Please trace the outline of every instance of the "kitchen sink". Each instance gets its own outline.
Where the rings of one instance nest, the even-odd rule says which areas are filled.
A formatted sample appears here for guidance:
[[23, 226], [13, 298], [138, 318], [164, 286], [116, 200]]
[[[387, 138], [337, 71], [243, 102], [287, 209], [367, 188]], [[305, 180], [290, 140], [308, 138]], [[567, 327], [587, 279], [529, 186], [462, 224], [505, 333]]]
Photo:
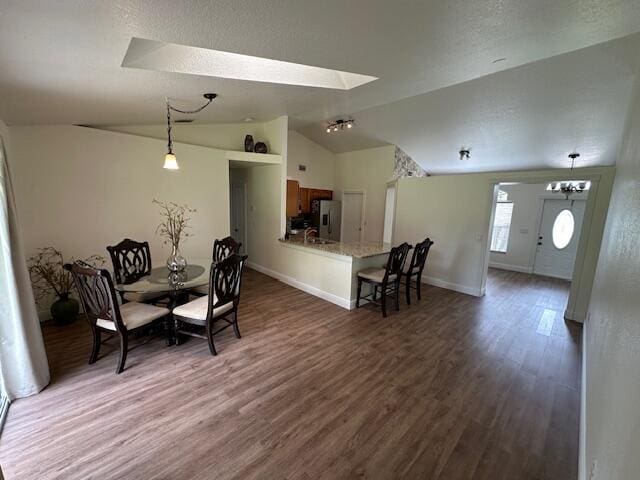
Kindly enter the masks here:
[[334, 243], [333, 241], [319, 238], [313, 237], [307, 239], [307, 243], [319, 244], [323, 245], [327, 244], [331, 244]]

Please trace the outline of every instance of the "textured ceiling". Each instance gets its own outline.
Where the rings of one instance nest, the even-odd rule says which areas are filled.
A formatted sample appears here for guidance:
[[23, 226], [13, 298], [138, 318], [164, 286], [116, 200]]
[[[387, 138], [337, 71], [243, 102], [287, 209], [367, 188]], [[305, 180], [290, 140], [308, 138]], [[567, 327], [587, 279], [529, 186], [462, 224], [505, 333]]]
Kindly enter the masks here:
[[[444, 101], [439, 93], [459, 84], [466, 99], [473, 96], [471, 84], [501, 77], [495, 74], [544, 59], [632, 34], [640, 30], [640, 3], [636, 0], [601, 1], [585, 0], [506, 0], [470, 1], [304, 0], [133, 1], [41, 0], [0, 0], [0, 117], [9, 124], [77, 124], [108, 125], [157, 124], [162, 122], [164, 96], [198, 104], [202, 93], [212, 90], [220, 95], [214, 106], [198, 114], [198, 122], [237, 122], [248, 116], [262, 121], [287, 113], [292, 119], [292, 125], [310, 135], [308, 128], [341, 114], [357, 114], [361, 129], [340, 147], [318, 140], [336, 151], [396, 142], [429, 170], [439, 170], [438, 161], [415, 132], [420, 131], [422, 137], [433, 129], [434, 121], [413, 111], [411, 119], [402, 118], [406, 103], [401, 102], [390, 111], [398, 132], [389, 135], [373, 134], [368, 124], [378, 132], [388, 129], [387, 110], [390, 103], [415, 96], [423, 106]], [[376, 76], [379, 80], [348, 91], [268, 84], [120, 67], [132, 36], [263, 57]], [[476, 160], [485, 151], [497, 168], [505, 167], [501, 135], [511, 135], [514, 129], [498, 129], [500, 136], [493, 137], [497, 151], [482, 150], [492, 142], [488, 124], [470, 124], [471, 120], [494, 118], [507, 125], [512, 107], [521, 113], [539, 102], [535, 99], [502, 98], [491, 85], [485, 114], [478, 106], [470, 116], [465, 105], [442, 109], [444, 125], [466, 125], [462, 131], [441, 128], [426, 136], [443, 152], [464, 139], [473, 145]], [[585, 113], [618, 108], [627, 87], [625, 78], [598, 76], [602, 81], [611, 79], [621, 92], [605, 92], [608, 100], [596, 102], [591, 109], [582, 104], [595, 98], [587, 92], [584, 103], [574, 94], [577, 104], [564, 102], [578, 120]], [[535, 122], [546, 120], [541, 113], [519, 125], [539, 132], [544, 126]], [[618, 133], [591, 138], [594, 142], [609, 141]], [[570, 82], [574, 79], [551, 72], [549, 82], [559, 77]], [[616, 147], [611, 144], [597, 146], [600, 151], [609, 152]], [[529, 94], [512, 87], [510, 95]], [[614, 65], [614, 72], [625, 71], [625, 65]], [[415, 121], [426, 122], [421, 129], [411, 125]], [[434, 100], [427, 100], [426, 92], [435, 92]], [[594, 84], [580, 84], [580, 88], [591, 88]], [[593, 160], [610, 163], [609, 157]], [[503, 57], [507, 60], [494, 64], [493, 60]], [[560, 90], [553, 97], [566, 98]], [[573, 93], [569, 85], [564, 93]]]
[[[640, 34], [551, 58], [356, 113], [357, 125], [353, 130], [327, 134], [320, 123], [313, 123], [298, 128], [299, 132], [335, 152], [350, 151], [355, 147], [366, 148], [385, 143], [397, 144], [430, 173], [445, 173], [569, 167], [568, 154], [574, 151], [582, 153], [577, 166], [611, 165], [615, 163], [622, 136], [634, 78], [640, 64]], [[471, 149], [471, 160], [459, 161], [458, 152], [463, 146]]]

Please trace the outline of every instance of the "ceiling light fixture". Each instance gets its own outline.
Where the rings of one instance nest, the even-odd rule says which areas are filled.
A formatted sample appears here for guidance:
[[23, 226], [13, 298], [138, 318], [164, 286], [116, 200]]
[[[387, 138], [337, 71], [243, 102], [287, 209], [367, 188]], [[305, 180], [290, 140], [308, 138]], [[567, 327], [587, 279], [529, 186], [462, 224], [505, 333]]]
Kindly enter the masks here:
[[459, 152], [459, 159], [462, 160], [469, 160], [470, 158], [470, 148], [468, 148], [462, 147]]
[[338, 119], [329, 123], [326, 128], [326, 133], [337, 132], [340, 130], [348, 129], [352, 129], [355, 123], [355, 119]]
[[167, 152], [165, 156], [163, 168], [170, 170], [178, 170], [179, 166], [175, 155], [172, 150], [173, 144], [171, 134], [172, 127], [171, 124], [171, 111], [186, 114], [194, 114], [199, 112], [211, 104], [213, 100], [218, 96], [214, 93], [207, 93], [203, 95], [207, 102], [202, 106], [194, 110], [181, 110], [171, 105], [168, 98], [165, 98], [167, 114], [167, 136], [168, 140], [167, 147]]
[[[569, 181], [554, 182], [548, 183], [546, 190], [555, 193], [561, 193], [565, 195], [566, 199], [571, 195], [575, 193], [581, 193], [589, 190], [591, 185], [591, 181], [579, 180], [567, 180]], [[571, 159], [571, 172], [573, 172], [576, 158], [580, 157], [580, 153], [572, 153], [567, 156]]]

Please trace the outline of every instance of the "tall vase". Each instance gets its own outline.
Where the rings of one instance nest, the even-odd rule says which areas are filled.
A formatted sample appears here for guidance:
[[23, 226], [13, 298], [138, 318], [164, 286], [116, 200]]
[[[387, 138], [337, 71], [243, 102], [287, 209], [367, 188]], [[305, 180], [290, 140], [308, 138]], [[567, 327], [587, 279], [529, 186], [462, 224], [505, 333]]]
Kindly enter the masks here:
[[171, 255], [167, 258], [167, 268], [172, 272], [177, 272], [182, 271], [186, 268], [187, 264], [186, 259], [182, 256], [177, 244], [172, 246], [172, 251]]

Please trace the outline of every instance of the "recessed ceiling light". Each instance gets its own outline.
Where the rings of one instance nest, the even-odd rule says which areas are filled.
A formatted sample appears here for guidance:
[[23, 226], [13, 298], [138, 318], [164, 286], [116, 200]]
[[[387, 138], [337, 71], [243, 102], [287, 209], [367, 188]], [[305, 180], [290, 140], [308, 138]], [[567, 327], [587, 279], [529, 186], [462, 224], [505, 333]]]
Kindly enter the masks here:
[[250, 117], [246, 117], [245, 119], [244, 117], [244, 122], [245, 122], [249, 123], [254, 121], [254, 118]]
[[282, 61], [234, 53], [144, 39], [133, 37], [130, 43], [122, 64], [123, 67], [137, 68], [150, 70], [208, 76], [250, 81], [273, 83], [345, 90], [349, 90], [377, 79], [377, 77]]

